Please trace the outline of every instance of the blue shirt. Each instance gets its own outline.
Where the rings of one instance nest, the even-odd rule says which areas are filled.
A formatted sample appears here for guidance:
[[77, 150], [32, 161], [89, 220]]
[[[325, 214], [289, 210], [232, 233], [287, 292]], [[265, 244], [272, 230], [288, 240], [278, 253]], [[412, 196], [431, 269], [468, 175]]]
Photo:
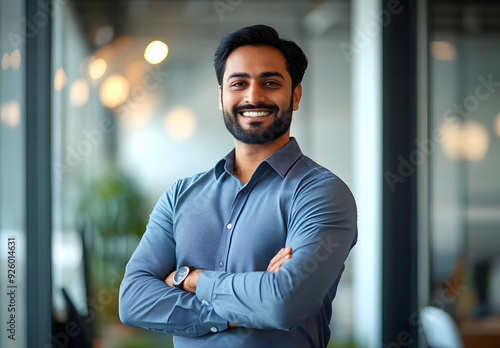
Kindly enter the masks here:
[[[127, 265], [120, 291], [119, 312], [123, 323], [173, 335], [175, 347], [326, 347], [330, 337], [329, 322], [332, 314], [331, 306], [344, 266], [345, 259], [357, 240], [357, 213], [354, 199], [349, 189], [341, 179], [302, 154], [297, 142], [292, 138], [288, 143], [261, 163], [245, 186], [233, 173], [234, 163], [234, 149], [211, 170], [178, 181], [162, 195], [152, 213], [145, 233]], [[196, 294], [169, 287], [163, 280], [173, 271], [184, 264], [204, 269], [198, 280]], [[292, 247], [292, 257], [275, 273], [265, 272], [270, 260], [282, 247]], [[227, 321], [242, 325], [244, 328], [228, 328]]]

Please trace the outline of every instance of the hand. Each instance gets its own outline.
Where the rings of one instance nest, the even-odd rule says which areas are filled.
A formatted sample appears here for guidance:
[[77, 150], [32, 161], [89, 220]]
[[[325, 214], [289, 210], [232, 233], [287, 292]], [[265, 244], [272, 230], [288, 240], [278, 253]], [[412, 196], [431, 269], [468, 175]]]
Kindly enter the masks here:
[[289, 247], [285, 248], [282, 248], [271, 260], [267, 268], [268, 273], [269, 272], [275, 272], [279, 271], [281, 265], [287, 260], [291, 258], [292, 249]]
[[244, 327], [242, 326], [228, 321], [228, 327], [233, 328]]
[[174, 276], [176, 272], [177, 271], [173, 271], [173, 272], [168, 275], [168, 276], [164, 281], [165, 283], [171, 287], [173, 287], [173, 282]]
[[[197, 282], [199, 275], [204, 271], [201, 269], [195, 269], [190, 272], [188, 276], [184, 281], [182, 286], [184, 290], [189, 292], [196, 293], [196, 290]], [[164, 281], [168, 286], [173, 287], [173, 279], [176, 272], [176, 271], [171, 272]]]

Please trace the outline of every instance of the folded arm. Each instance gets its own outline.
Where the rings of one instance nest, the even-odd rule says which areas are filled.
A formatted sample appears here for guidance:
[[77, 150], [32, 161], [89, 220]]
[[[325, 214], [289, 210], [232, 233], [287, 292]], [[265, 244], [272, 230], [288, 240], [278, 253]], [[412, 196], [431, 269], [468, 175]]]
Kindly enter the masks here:
[[172, 232], [171, 209], [168, 190], [166, 196], [162, 197], [152, 213], [145, 233], [138, 247], [132, 256], [126, 268], [125, 275], [120, 288], [119, 305], [119, 315], [123, 323], [173, 335], [188, 336], [199, 336], [215, 331], [222, 331], [227, 329], [227, 319], [224, 319], [210, 308], [203, 305], [199, 299], [194, 295], [176, 288], [170, 288], [163, 280], [176, 268], [175, 251], [175, 243]]
[[230, 322], [250, 328], [290, 330], [308, 317], [318, 312], [325, 300], [332, 301], [344, 267], [344, 262], [357, 237], [357, 213], [353, 197], [345, 184], [339, 180], [329, 178], [327, 181], [308, 187], [306, 192], [298, 192], [292, 208], [287, 236], [287, 246], [293, 250], [293, 257], [281, 265], [278, 272], [225, 273], [212, 271], [196, 271], [187, 281], [187, 290], [195, 293], [200, 300]]
[[[124, 278], [120, 287], [119, 306], [119, 313], [121, 321], [126, 324], [179, 336], [201, 336], [215, 331], [219, 332], [231, 327], [240, 326], [230, 322], [216, 313], [212, 307], [206, 305], [191, 292], [173, 288], [171, 278], [175, 272], [176, 265], [175, 252], [175, 242], [172, 231], [170, 190], [159, 201], [151, 215], [146, 231], [139, 245], [127, 265]], [[282, 263], [290, 258], [291, 249], [283, 250], [270, 261], [268, 271], [273, 272], [278, 271]], [[184, 289], [189, 290], [192, 283], [192, 275], [188, 282], [184, 285]], [[199, 275], [200, 270], [191, 273]]]

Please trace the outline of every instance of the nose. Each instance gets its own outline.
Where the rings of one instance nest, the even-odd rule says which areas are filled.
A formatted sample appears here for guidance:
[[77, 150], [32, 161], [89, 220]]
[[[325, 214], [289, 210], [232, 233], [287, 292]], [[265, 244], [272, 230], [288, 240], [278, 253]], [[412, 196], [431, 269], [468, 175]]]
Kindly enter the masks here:
[[257, 105], [257, 104], [262, 102], [265, 100], [265, 96], [264, 91], [262, 87], [259, 83], [255, 82], [252, 82], [247, 89], [245, 94], [244, 99], [245, 104]]

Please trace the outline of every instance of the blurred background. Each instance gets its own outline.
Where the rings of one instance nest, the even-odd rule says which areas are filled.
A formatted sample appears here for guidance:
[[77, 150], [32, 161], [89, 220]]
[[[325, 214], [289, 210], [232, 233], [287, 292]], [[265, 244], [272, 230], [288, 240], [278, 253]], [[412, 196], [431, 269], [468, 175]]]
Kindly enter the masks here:
[[[118, 0], [88, 0], [18, 1], [0, 0], [0, 223], [1, 347], [171, 347], [171, 337], [120, 324], [117, 312], [118, 290], [127, 260], [139, 242], [152, 208], [160, 196], [175, 180], [209, 169], [233, 147], [233, 140], [225, 129], [218, 106], [218, 88], [211, 57], [222, 35], [243, 26], [262, 23], [275, 27], [281, 35], [294, 39], [308, 55], [310, 63], [303, 82], [304, 91], [300, 109], [295, 113], [291, 134], [296, 137], [304, 153], [340, 176], [353, 190], [359, 205], [360, 241], [350, 256], [333, 307], [331, 347], [426, 347], [417, 315], [422, 306], [432, 305], [445, 310], [451, 316], [466, 347], [500, 347], [500, 64], [500, 4], [494, 1], [461, 1], [427, 0], [418, 5], [406, 1], [294, 0], [263, 1], [255, 0]], [[413, 120], [407, 130], [387, 126], [386, 105], [402, 103], [400, 94], [388, 95], [384, 82], [396, 75], [383, 64], [389, 44], [396, 53], [403, 44], [383, 33], [399, 23], [409, 10], [416, 53], [410, 52], [419, 62], [414, 74], [399, 76], [416, 96], [410, 106], [414, 114], [399, 114], [397, 118]], [[409, 236], [404, 247], [411, 251], [410, 259], [388, 259], [387, 221], [400, 212], [385, 213], [389, 195], [399, 205], [412, 211], [409, 230], [395, 228], [395, 234]], [[6, 337], [9, 298], [5, 296], [9, 238], [16, 239], [17, 340]], [[412, 339], [399, 340], [400, 327], [388, 335], [388, 312], [399, 312]], [[411, 300], [387, 306], [387, 276], [393, 276], [392, 290]], [[397, 274], [387, 265], [389, 261], [414, 277], [398, 285]], [[392, 192], [413, 181], [411, 194], [397, 201]], [[395, 164], [392, 172], [383, 165], [390, 155]], [[387, 151], [386, 139], [401, 139]], [[402, 142], [411, 142], [410, 152], [397, 146]]]

